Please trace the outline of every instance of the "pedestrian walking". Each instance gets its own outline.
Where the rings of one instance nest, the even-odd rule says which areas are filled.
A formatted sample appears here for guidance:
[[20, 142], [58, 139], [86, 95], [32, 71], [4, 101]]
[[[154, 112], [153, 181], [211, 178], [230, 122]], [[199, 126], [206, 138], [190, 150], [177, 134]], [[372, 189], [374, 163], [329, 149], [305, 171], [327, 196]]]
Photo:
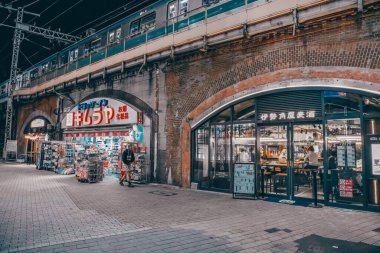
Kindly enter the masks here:
[[124, 185], [123, 182], [123, 181], [127, 181], [128, 183], [128, 187], [133, 187], [133, 185], [131, 183], [131, 179], [132, 165], [135, 161], [135, 157], [134, 154], [133, 149], [127, 148], [123, 151], [122, 158], [122, 160], [125, 165], [126, 165], [126, 169], [125, 170], [122, 166], [120, 180], [120, 185]]

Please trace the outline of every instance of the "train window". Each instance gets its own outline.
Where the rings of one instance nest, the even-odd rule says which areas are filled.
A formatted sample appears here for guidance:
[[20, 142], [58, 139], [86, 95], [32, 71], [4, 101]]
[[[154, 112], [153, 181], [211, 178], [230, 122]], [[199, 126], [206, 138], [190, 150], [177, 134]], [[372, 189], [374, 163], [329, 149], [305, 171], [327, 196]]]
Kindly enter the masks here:
[[108, 44], [118, 43], [120, 42], [121, 34], [121, 28], [122, 27], [118, 28], [109, 32], [108, 40]]
[[39, 73], [38, 68], [36, 68], [30, 71], [30, 78], [33, 79], [37, 78], [38, 76], [38, 71]]
[[70, 51], [69, 56], [69, 63], [71, 63], [77, 60], [78, 56], [78, 49], [73, 49], [75, 50]]
[[88, 55], [88, 54], [98, 50], [101, 46], [101, 40], [100, 38], [96, 38], [96, 39], [90, 42], [85, 44], [84, 49], [84, 55]]
[[49, 69], [49, 62], [48, 62], [44, 64], [43, 63], [41, 67], [42, 73], [46, 73]]
[[67, 63], [67, 54], [65, 53], [66, 54], [61, 54], [60, 57], [60, 66], [61, 66]]
[[176, 17], [176, 1], [169, 3], [168, 8], [168, 19], [174, 19], [172, 18]]
[[136, 20], [131, 23], [130, 32], [131, 35], [138, 33], [140, 29], [140, 19]]
[[57, 64], [57, 58], [53, 58], [55, 59], [52, 59], [51, 64], [51, 68], [52, 70], [56, 68]]
[[156, 13], [154, 12], [150, 14], [143, 17], [132, 22], [130, 28], [130, 35], [132, 36], [140, 33], [141, 32], [145, 32], [145, 31], [153, 29], [155, 26]]
[[187, 13], [188, 9], [188, 0], [180, 0], [179, 5], [179, 13], [180, 15], [185, 14]]
[[203, 5], [206, 5], [217, 4], [217, 3], [225, 1], [226, 0], [203, 0]]
[[146, 16], [141, 19], [141, 30], [148, 30], [152, 29], [155, 25], [156, 13], [154, 12]]

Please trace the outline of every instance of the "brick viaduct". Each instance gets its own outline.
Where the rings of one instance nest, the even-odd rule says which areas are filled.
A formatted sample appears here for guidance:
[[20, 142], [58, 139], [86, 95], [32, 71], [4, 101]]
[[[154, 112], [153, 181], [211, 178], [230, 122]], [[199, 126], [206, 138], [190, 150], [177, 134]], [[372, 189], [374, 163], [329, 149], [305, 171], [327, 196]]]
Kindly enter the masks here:
[[[206, 52], [197, 51], [190, 54], [178, 56], [170, 62], [163, 62], [152, 67], [147, 67], [140, 71], [136, 70], [92, 82], [83, 86], [71, 88], [68, 94], [76, 103], [95, 92], [101, 93], [111, 89], [118, 94], [127, 94], [142, 110], [151, 114], [158, 133], [158, 172], [157, 181], [188, 187], [190, 178], [190, 139], [191, 127], [201, 122], [203, 118], [232, 101], [243, 97], [273, 89], [282, 89], [296, 87], [318, 87], [360, 90], [366, 90], [380, 95], [380, 10], [375, 8], [371, 12], [335, 17], [298, 28], [295, 35], [288, 29], [275, 30], [218, 46], [210, 46]], [[57, 120], [52, 109], [57, 102], [57, 96], [51, 96], [39, 101], [20, 105], [18, 112], [18, 131], [21, 131], [27, 117], [34, 110], [48, 115], [52, 121]], [[74, 106], [71, 101], [65, 98], [64, 107]]]

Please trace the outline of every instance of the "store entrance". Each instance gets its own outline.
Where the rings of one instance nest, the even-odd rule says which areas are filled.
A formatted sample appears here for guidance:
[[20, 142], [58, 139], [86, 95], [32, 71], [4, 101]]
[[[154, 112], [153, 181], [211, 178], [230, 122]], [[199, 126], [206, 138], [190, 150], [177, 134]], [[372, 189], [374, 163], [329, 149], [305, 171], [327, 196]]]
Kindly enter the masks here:
[[259, 132], [260, 165], [263, 170], [264, 178], [264, 189], [265, 193], [293, 197], [307, 198], [312, 199], [312, 171], [317, 170], [317, 180], [318, 198], [323, 200], [323, 176], [322, 178], [323, 161], [322, 157], [323, 143], [322, 124], [297, 124], [289, 123], [287, 124], [273, 126], [260, 126]]

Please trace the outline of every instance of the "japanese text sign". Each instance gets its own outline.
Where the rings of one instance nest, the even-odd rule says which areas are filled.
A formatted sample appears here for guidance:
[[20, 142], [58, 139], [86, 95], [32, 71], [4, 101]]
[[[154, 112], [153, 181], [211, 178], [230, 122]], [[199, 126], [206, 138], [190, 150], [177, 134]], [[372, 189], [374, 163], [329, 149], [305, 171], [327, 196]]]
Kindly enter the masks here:
[[62, 128], [74, 128], [100, 126], [125, 125], [130, 124], [142, 124], [142, 113], [138, 112], [128, 105], [117, 100], [108, 98], [103, 99], [98, 99], [88, 100], [81, 103], [74, 108], [68, 113], [67, 113], [66, 117], [62, 123]]

